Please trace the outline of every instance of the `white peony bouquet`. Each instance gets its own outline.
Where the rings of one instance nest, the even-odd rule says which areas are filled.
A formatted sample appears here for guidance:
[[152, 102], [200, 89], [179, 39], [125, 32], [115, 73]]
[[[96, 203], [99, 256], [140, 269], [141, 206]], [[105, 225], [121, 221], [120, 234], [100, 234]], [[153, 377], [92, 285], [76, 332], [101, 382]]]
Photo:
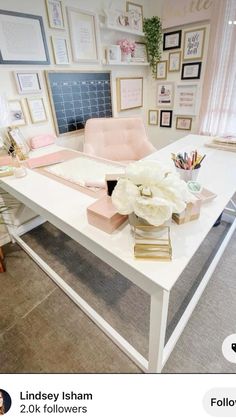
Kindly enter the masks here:
[[133, 163], [127, 166], [124, 177], [122, 177], [118, 180], [117, 184], [112, 193], [112, 202], [120, 214], [129, 214], [134, 213], [145, 220], [152, 225], [158, 226], [170, 219], [173, 213], [181, 213], [185, 208], [187, 202], [195, 202], [195, 197], [189, 191], [186, 183], [180, 179], [179, 175], [158, 161], [152, 161], [146, 160]]

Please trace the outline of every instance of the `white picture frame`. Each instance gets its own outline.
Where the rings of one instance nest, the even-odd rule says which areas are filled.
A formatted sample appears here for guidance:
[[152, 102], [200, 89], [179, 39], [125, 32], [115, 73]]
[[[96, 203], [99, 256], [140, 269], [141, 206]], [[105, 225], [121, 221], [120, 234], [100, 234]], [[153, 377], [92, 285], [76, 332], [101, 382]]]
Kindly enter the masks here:
[[22, 126], [26, 125], [26, 119], [22, 103], [20, 100], [10, 100], [8, 101], [9, 117], [9, 125], [15, 127]]
[[41, 65], [50, 64], [50, 62], [45, 33], [42, 16], [38, 16], [34, 15], [10, 11], [0, 10], [0, 64], [12, 65], [13, 64], [32, 64]]
[[33, 71], [29, 70], [27, 71], [23, 71], [19, 70], [21, 71], [15, 71], [14, 74], [16, 84], [18, 93], [21, 95], [34, 94], [41, 93], [42, 91], [42, 84], [39, 72], [37, 71]]
[[157, 95], [156, 106], [159, 107], [173, 107], [174, 99], [174, 92], [175, 84], [172, 82], [167, 82], [163, 81], [163, 82], [157, 84]]
[[46, 0], [47, 12], [48, 15], [49, 27], [55, 29], [65, 29], [63, 5], [61, 0]]
[[198, 91], [199, 87], [197, 84], [193, 83], [185, 83], [187, 84], [182, 83], [184, 84], [179, 84], [176, 86], [174, 111], [175, 115], [197, 116], [199, 109], [199, 98]]
[[69, 57], [69, 51], [67, 42], [67, 38], [57, 36], [59, 37], [52, 36], [51, 39], [52, 43], [53, 51], [54, 56], [55, 64], [60, 65], [69, 65], [70, 62]]
[[106, 63], [109, 64], [117, 64], [121, 63], [121, 50], [119, 45], [110, 45], [106, 48], [105, 52], [106, 56]]
[[123, 77], [116, 79], [117, 89], [117, 104], [118, 112], [126, 110], [131, 109], [139, 108], [143, 106], [143, 77]]
[[68, 7], [67, 10], [70, 34], [73, 60], [80, 63], [98, 63], [99, 61], [98, 29], [97, 16], [96, 14], [89, 11], [73, 8]]
[[30, 115], [32, 123], [38, 123], [47, 121], [47, 116], [43, 98], [34, 97], [32, 98], [27, 98], [27, 103], [29, 110]]
[[201, 28], [197, 29], [191, 30], [184, 32], [184, 40], [183, 55], [183, 59], [184, 61], [201, 59], [204, 57], [203, 56], [205, 37], [206, 28]]

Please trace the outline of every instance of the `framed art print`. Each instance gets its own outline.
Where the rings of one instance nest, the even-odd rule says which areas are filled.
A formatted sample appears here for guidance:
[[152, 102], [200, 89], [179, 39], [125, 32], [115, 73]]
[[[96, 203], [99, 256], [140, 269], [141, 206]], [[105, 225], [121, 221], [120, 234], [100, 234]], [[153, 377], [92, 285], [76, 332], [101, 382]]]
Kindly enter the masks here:
[[177, 117], [176, 120], [176, 129], [179, 130], [191, 130], [192, 122], [192, 118], [190, 117]]
[[147, 46], [145, 43], [137, 42], [135, 42], [135, 50], [133, 53], [132, 57], [132, 61], [137, 62], [148, 62], [148, 59]]
[[0, 64], [50, 64], [49, 56], [42, 17], [34, 15], [9, 11], [0, 10]]
[[163, 80], [167, 78], [167, 61], [159, 61], [158, 63], [157, 61], [156, 68], [156, 79], [160, 80], [163, 79]]
[[173, 106], [174, 96], [174, 83], [172, 82], [163, 82], [157, 84], [157, 107], [171, 107]]
[[14, 72], [15, 82], [16, 80], [17, 89], [19, 94], [24, 94], [24, 95], [28, 94], [41, 93], [42, 91], [42, 86], [40, 77], [39, 72], [35, 71], [29, 71], [31, 70], [27, 71], [18, 71]]
[[117, 64], [121, 63], [121, 50], [119, 45], [111, 45], [107, 47], [105, 51], [106, 61], [109, 64]]
[[130, 28], [137, 31], [142, 32], [143, 32], [143, 6], [139, 4], [134, 3], [127, 1], [126, 4], [126, 10], [129, 14], [128, 16], [129, 20]]
[[65, 29], [63, 13], [63, 9], [62, 2], [61, 0], [46, 0], [47, 11], [48, 15], [49, 24], [50, 28], [57, 29]]
[[176, 86], [175, 103], [174, 111], [176, 115], [197, 115], [199, 106], [198, 89], [198, 85], [196, 84], [183, 84], [183, 83]]
[[163, 50], [167, 50], [180, 48], [181, 46], [181, 41], [182, 31], [180, 30], [176, 31], [175, 31], [163, 34]]
[[181, 57], [181, 52], [179, 51], [177, 52], [173, 52], [169, 53], [169, 57], [168, 64], [169, 64], [168, 69], [169, 72], [176, 72], [180, 71]]
[[151, 125], [158, 125], [158, 110], [152, 110], [152, 109], [148, 111], [148, 124]]
[[171, 110], [161, 110], [160, 113], [160, 127], [162, 127], [171, 128], [172, 124], [172, 115], [173, 111]]
[[193, 30], [189, 31], [184, 32], [184, 41], [183, 56], [183, 60], [191, 60], [202, 59], [203, 55], [205, 37], [205, 33], [206, 29], [205, 28], [201, 28]]
[[131, 109], [138, 108], [143, 106], [143, 77], [124, 77], [122, 78], [117, 78], [116, 83], [117, 81], [117, 103], [118, 111], [121, 111]]
[[99, 61], [98, 43], [98, 39], [97, 32], [98, 34], [97, 18], [95, 14], [89, 11], [85, 11], [80, 9], [74, 8], [67, 8], [72, 50], [73, 59], [75, 62], [86, 63], [95, 63]]
[[9, 111], [9, 115], [10, 125], [15, 127], [18, 126], [26, 125], [26, 120], [22, 105], [21, 101], [19, 100], [10, 100], [8, 103]]
[[196, 79], [200, 79], [201, 69], [202, 62], [194, 62], [192, 63], [183, 63], [182, 66], [181, 80]]
[[65, 38], [61, 37], [52, 37], [52, 43], [54, 56], [55, 62], [58, 65], [68, 65], [69, 63], [69, 55], [67, 41]]
[[28, 106], [32, 123], [37, 123], [47, 121], [47, 117], [45, 108], [43, 98], [38, 98], [34, 97], [36, 98], [28, 98], [27, 101]]

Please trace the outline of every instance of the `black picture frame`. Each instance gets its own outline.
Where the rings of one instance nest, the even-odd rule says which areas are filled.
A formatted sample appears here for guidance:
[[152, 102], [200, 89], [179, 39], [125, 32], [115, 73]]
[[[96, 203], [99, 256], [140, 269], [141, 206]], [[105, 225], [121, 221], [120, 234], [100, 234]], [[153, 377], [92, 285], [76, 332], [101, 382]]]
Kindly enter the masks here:
[[[160, 113], [160, 127], [169, 128], [171, 128], [172, 127], [172, 123], [173, 111], [171, 110], [161, 110]], [[169, 124], [167, 125], [168, 124], [163, 124], [163, 113], [168, 113], [169, 115]]]
[[[4, 37], [1, 37], [0, 42], [0, 64], [34, 64], [38, 65], [39, 64], [47, 65], [50, 64], [49, 54], [46, 39], [42, 16], [10, 11], [0, 9], [0, 15], [7, 16], [11, 17], [12, 23], [15, 21], [23, 24], [24, 20], [27, 19], [31, 20], [32, 25], [26, 26], [29, 33], [27, 37], [32, 38], [32, 29], [34, 26], [37, 36], [41, 43], [41, 47], [42, 59], [31, 59], [28, 57], [25, 59], [21, 59], [10, 57], [12, 58], [4, 58], [4, 48], [5, 50], [5, 55], [10, 54], [6, 51], [7, 47]], [[17, 27], [16, 25], [15, 34], [17, 37]], [[34, 54], [31, 58], [35, 58]], [[5, 35], [7, 38], [7, 33]]]
[[[182, 31], [180, 30], [176, 30], [178, 31], [174, 31], [166, 33], [163, 34], [163, 51], [167, 50], [171, 50], [181, 48]], [[174, 38], [176, 35], [176, 43], [175, 41], [173, 45], [171, 45], [171, 41], [169, 47], [168, 44], [168, 39], [169, 37]], [[173, 40], [172, 41], [173, 43]]]
[[[193, 62], [191, 63], [183, 63], [182, 66], [181, 76], [181, 80], [185, 80], [200, 79], [201, 71], [202, 62]], [[185, 73], [185, 69], [189, 67], [197, 67], [197, 73], [195, 75], [191, 75], [191, 74], [186, 76]]]

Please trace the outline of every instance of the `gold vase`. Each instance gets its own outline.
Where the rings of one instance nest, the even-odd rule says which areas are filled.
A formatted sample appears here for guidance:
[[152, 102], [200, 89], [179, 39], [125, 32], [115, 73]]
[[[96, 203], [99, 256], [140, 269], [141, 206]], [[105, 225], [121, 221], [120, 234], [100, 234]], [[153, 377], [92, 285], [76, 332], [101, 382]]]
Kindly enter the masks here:
[[155, 259], [165, 261], [170, 261], [172, 258], [172, 251], [170, 235], [170, 221], [166, 222], [162, 225], [158, 226], [154, 226], [149, 223], [144, 219], [137, 216], [133, 213], [129, 215], [129, 222], [134, 235], [134, 255], [136, 258], [151, 259]]

